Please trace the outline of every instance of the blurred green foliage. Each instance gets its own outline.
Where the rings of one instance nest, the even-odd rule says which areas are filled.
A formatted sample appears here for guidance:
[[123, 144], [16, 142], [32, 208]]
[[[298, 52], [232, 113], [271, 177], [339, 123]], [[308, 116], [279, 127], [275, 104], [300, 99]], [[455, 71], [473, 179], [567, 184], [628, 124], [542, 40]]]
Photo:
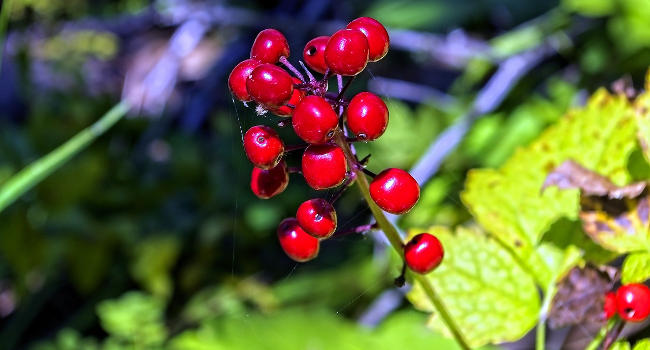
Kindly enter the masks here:
[[[234, 104], [217, 105], [200, 133], [184, 131], [174, 123], [171, 110], [150, 119], [130, 117], [0, 215], [0, 294], [10, 291], [15, 295], [15, 309], [2, 318], [1, 342], [41, 350], [94, 349], [340, 349], [454, 348], [439, 320], [404, 305], [372, 330], [354, 323], [382, 291], [391, 287], [400, 267], [367, 236], [343, 236], [324, 242], [318, 260], [297, 265], [284, 256], [275, 239], [274, 228], [283, 217], [294, 215], [297, 205], [307, 197], [332, 195], [315, 193], [293, 174], [286, 193], [267, 201], [258, 200], [248, 189], [250, 167], [241, 148], [241, 132], [253, 124], [277, 122]], [[489, 44], [491, 55], [472, 58], [463, 69], [443, 78], [417, 76], [435, 64], [422, 53], [391, 52], [382, 70], [397, 78], [432, 81], [455, 97], [449, 105], [439, 106], [430, 101], [411, 103], [393, 99], [387, 101], [391, 113], [388, 131], [376, 142], [358, 145], [359, 154], [372, 154], [369, 168], [411, 167], [439, 134], [466, 113], [474, 97], [501, 60], [543, 43], [550, 35], [570, 46], [523, 77], [497, 111], [478, 118], [456, 151], [447, 158], [436, 176], [423, 186], [419, 205], [399, 222], [403, 229], [479, 224], [483, 226], [439, 231], [449, 250], [477, 250], [471, 259], [448, 258], [443, 268], [430, 276], [452, 307], [452, 314], [477, 309], [466, 318], [458, 316], [475, 344], [518, 339], [536, 322], [541, 301], [536, 288], [544, 289], [579, 258], [601, 265], [616, 256], [595, 244], [583, 232], [576, 218], [577, 192], [549, 190], [543, 197], [538, 195], [545, 174], [564, 157], [572, 156], [621, 183], [650, 178], [650, 151], [637, 145], [630, 107], [624, 97], [599, 92], [585, 110], [566, 111], [578, 105], [599, 86], [606, 86], [627, 73], [638, 86], [650, 58], [650, 5], [644, 0], [578, 0], [526, 2], [516, 1], [397, 1], [350, 4], [359, 14], [374, 16], [390, 27], [441, 33], [460, 27]], [[106, 30], [50, 31], [39, 40], [36, 53], [27, 44], [19, 61], [20, 91], [29, 97], [25, 117], [18, 122], [0, 117], [0, 185], [12, 174], [65, 141], [108, 109], [117, 96], [88, 96], [79, 83], [64, 91], [49, 92], [30, 82], [30, 60], [49, 63], [78, 83], [88, 60], [109, 63], [124, 59], [123, 39]], [[24, 29], [32, 22], [54, 26], [59, 22], [87, 17], [104, 18], [141, 11], [149, 2], [137, 0], [111, 2], [14, 0], [11, 25]], [[336, 204], [342, 230], [367, 223], [369, 213], [353, 187]], [[624, 265], [624, 280], [642, 280], [648, 277], [642, 257], [630, 256]], [[530, 274], [504, 255], [499, 239], [541, 272]], [[514, 298], [496, 287], [511, 278], [521, 283]], [[432, 311], [416, 287], [410, 296], [419, 309]], [[496, 331], [478, 326], [486, 324], [481, 312], [494, 312], [489, 323], [507, 324]], [[638, 118], [638, 136], [648, 141], [648, 119]], [[269, 4], [228, 4], [262, 12]], [[473, 230], [490, 231], [495, 237], [472, 240]], [[464, 291], [479, 298], [466, 303]], [[299, 155], [290, 155], [289, 162], [295, 164]], [[435, 333], [424, 327], [428, 320]], [[511, 319], [505, 311], [517, 312]]]

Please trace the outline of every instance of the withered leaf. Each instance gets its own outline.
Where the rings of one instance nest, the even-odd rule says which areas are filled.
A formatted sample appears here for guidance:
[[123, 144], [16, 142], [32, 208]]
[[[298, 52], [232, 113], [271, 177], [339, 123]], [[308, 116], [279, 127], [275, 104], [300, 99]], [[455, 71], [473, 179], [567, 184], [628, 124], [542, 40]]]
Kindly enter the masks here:
[[617, 276], [617, 270], [610, 267], [605, 267], [601, 268], [591, 265], [587, 265], [584, 267], [575, 267], [568, 272], [565, 277], [557, 283], [557, 292], [553, 298], [549, 315], [548, 323], [551, 328], [559, 328], [574, 325], [580, 325], [584, 326], [595, 325], [596, 331], [604, 322], [602, 311], [603, 312], [604, 297], [606, 292], [610, 290], [614, 283]]
[[573, 160], [567, 160], [553, 170], [547, 177], [542, 187], [542, 191], [548, 187], [552, 186], [556, 186], [561, 189], [570, 189], [577, 188], [581, 190], [582, 194], [590, 196], [604, 196], [610, 199], [633, 198], [638, 197], [646, 188], [647, 182], [638, 182], [625, 186], [618, 186], [611, 182], [608, 178], [590, 170], [585, 168]]
[[596, 242], [605, 248], [620, 253], [642, 250], [650, 250], [650, 227], [649, 214], [650, 213], [648, 182], [639, 182], [624, 186], [617, 186], [607, 178], [584, 167], [574, 161], [568, 160], [563, 163], [547, 176], [542, 190], [550, 186], [556, 186], [562, 189], [576, 188], [581, 190], [579, 215], [584, 231]]

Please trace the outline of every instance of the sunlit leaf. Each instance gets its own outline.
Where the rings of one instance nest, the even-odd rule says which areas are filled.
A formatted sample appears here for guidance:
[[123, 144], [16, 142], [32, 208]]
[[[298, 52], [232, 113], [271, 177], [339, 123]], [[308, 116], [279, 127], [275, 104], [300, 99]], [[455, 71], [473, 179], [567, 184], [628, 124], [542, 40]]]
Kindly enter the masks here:
[[[427, 276], [471, 347], [492, 343], [497, 343], [519, 339], [533, 327], [537, 320], [540, 303], [538, 291], [531, 276], [523, 270], [506, 248], [487, 236], [477, 228], [460, 228], [454, 233], [443, 227], [434, 227], [428, 231], [439, 238], [445, 250], [445, 256], [441, 265]], [[435, 314], [435, 309], [419, 284], [415, 283], [408, 295], [409, 300], [420, 310], [434, 312], [428, 324], [435, 330], [448, 334], [448, 330], [440, 318]]]
[[167, 335], [167, 331], [163, 321], [163, 312], [164, 304], [158, 299], [140, 292], [128, 292], [118, 299], [104, 301], [99, 304], [97, 308], [97, 312], [102, 326], [109, 334], [121, 340], [142, 346], [162, 344]]
[[636, 283], [641, 283], [650, 278], [650, 251], [642, 252], [633, 253], [627, 256], [623, 264], [621, 274], [621, 279], [623, 284]]
[[548, 129], [531, 145], [517, 151], [500, 169], [483, 169], [470, 171], [461, 198], [482, 226], [514, 251], [525, 263], [541, 285], [546, 286], [552, 279], [553, 274], [551, 269], [534, 251], [543, 234], [558, 220], [563, 217], [575, 219], [578, 212], [578, 191], [561, 191], [550, 189], [541, 194], [540, 190], [547, 174], [565, 160], [572, 159], [611, 178], [617, 185], [629, 181], [629, 175], [626, 170], [626, 159], [635, 146], [635, 127], [633, 109], [625, 97], [612, 95], [600, 89], [589, 101], [585, 107], [569, 111], [560, 121]]

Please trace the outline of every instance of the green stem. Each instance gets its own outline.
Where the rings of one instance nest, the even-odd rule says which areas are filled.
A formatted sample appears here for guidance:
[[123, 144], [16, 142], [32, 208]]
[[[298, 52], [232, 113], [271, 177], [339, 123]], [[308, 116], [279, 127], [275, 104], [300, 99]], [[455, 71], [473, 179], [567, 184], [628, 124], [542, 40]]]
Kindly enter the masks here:
[[[353, 167], [356, 174], [356, 182], [375, 219], [378, 226], [384, 233], [394, 250], [403, 258], [403, 242], [396, 228], [388, 221], [383, 212], [375, 203], [372, 199], [369, 192], [369, 184], [365, 174], [360, 169]], [[435, 290], [432, 284], [424, 275], [418, 274], [413, 274], [414, 279], [420, 284], [441, 318], [454, 337], [460, 347], [465, 350], [471, 349], [465, 340], [460, 330], [447, 310], [442, 300]], [[349, 146], [342, 133], [338, 133], [335, 141], [344, 151], [348, 160], [354, 159]]]
[[606, 336], [616, 323], [616, 317], [610, 319], [606, 325], [606, 326], [602, 327], [599, 332], [596, 336], [589, 344], [585, 349], [586, 350], [596, 350], [600, 345]]
[[548, 285], [544, 294], [544, 300], [540, 310], [540, 314], [539, 319], [537, 326], [536, 333], [536, 350], [545, 350], [545, 341], [546, 321], [549, 310], [556, 291], [556, 285], [555, 281], [551, 281]]
[[90, 126], [86, 128], [57, 148], [29, 165], [7, 180], [0, 188], [0, 213], [19, 197], [36, 185], [71, 158], [85, 148], [97, 138], [110, 128], [124, 116], [129, 109], [127, 102], [120, 102], [103, 115], [100, 119]]
[[12, 0], [4, 0], [2, 6], [0, 10], [0, 72], [2, 67], [3, 56], [5, 43], [5, 34], [8, 23], [11, 10]]

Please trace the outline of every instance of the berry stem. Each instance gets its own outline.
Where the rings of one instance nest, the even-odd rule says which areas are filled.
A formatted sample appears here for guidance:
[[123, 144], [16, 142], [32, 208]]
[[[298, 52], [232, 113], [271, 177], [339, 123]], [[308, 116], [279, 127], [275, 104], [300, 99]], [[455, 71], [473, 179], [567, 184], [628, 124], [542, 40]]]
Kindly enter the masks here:
[[[343, 87], [342, 84], [342, 77], [341, 75], [337, 75], [337, 81], [339, 89], [338, 96], [337, 94], [336, 101], [341, 101], [345, 92], [346, 92], [349, 87], [354, 80], [356, 76], [352, 76], [346, 83]], [[342, 112], [339, 113], [342, 114]]]
[[[335, 141], [343, 149], [345, 153], [351, 168], [357, 172], [357, 184], [375, 219], [379, 229], [382, 231], [397, 254], [404, 260], [403, 253], [403, 241], [397, 230], [388, 220], [381, 209], [375, 203], [370, 196], [368, 179], [359, 172], [363, 171], [353, 166], [356, 160], [352, 154], [349, 146], [340, 132], [336, 137]], [[443, 302], [431, 283], [424, 275], [416, 274], [412, 274], [414, 280], [421, 285], [422, 288], [443, 321], [460, 347], [465, 350], [470, 350], [469, 346], [465, 340], [460, 330], [447, 310]]]
[[302, 67], [303, 69], [306, 73], [308, 77], [310, 82], [313, 82], [317, 80], [315, 78], [311, 72], [305, 65], [302, 61], [299, 61], [299, 63]]
[[305, 143], [304, 144], [292, 145], [286, 146], [285, 148], [285, 152], [289, 152], [297, 150], [305, 149], [309, 144]]
[[613, 328], [613, 329], [608, 332], [603, 343], [603, 345], [602, 349], [604, 350], [608, 350], [611, 346], [616, 340], [619, 336], [622, 330], [625, 325], [625, 322], [621, 321]]
[[374, 178], [378, 175], [364, 167], [362, 167], [361, 170], [363, 173], [371, 177], [372, 178]]
[[345, 191], [350, 184], [356, 179], [357, 175], [355, 172], [348, 172], [348, 173], [345, 180], [344, 181], [339, 187], [335, 193], [334, 193], [329, 201], [332, 205], [338, 200]]
[[361, 225], [345, 231], [339, 231], [334, 234], [334, 236], [341, 236], [345, 235], [358, 233], [362, 233], [373, 230], [378, 228], [376, 224], [367, 224], [365, 225]]
[[297, 69], [289, 62], [285, 56], [280, 56], [279, 61], [288, 69], [299, 79], [304, 83], [305, 79], [298, 69]]
[[602, 327], [598, 333], [585, 349], [586, 350], [595, 350], [599, 347], [603, 340], [610, 331], [617, 323], [618, 322], [617, 318], [611, 318], [604, 327]]

